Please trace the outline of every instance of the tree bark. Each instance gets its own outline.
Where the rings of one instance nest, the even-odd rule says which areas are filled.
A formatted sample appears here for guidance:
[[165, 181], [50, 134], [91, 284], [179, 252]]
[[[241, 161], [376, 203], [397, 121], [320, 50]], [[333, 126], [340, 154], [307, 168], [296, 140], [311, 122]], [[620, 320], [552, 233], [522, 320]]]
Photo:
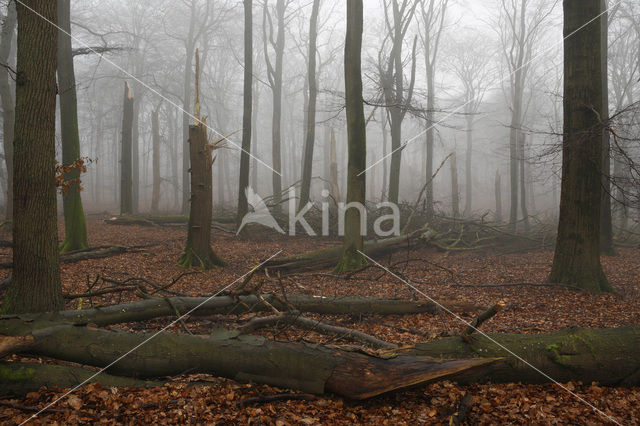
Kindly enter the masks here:
[[[60, 123], [62, 142], [62, 166], [70, 166], [80, 159], [80, 142], [78, 126], [78, 110], [75, 75], [72, 50], [70, 7], [70, 0], [58, 0], [58, 24], [60, 28], [58, 35], [58, 61], [57, 65], [58, 83], [58, 89], [60, 101]], [[87, 230], [80, 190], [80, 170], [74, 168], [64, 176], [65, 181], [71, 181], [63, 194], [63, 200], [65, 227], [65, 238], [60, 248], [61, 253], [88, 248]]]
[[17, 4], [18, 24], [18, 39], [15, 134], [14, 147], [14, 204], [13, 249], [14, 265], [12, 281], [2, 304], [2, 311], [6, 313], [38, 312], [59, 310], [63, 306], [58, 255], [55, 171], [55, 118], [57, 87], [56, 82], [56, 69], [57, 27], [46, 22], [57, 23], [57, 4], [53, 1], [26, 0]]
[[121, 215], [133, 214], [132, 177], [132, 142], [133, 120], [133, 112], [134, 100], [129, 83], [125, 82], [123, 106], [122, 135], [121, 158], [121, 186], [120, 209]]
[[[6, 216], [7, 220], [11, 220], [13, 215], [13, 151], [15, 107], [13, 92], [10, 82], [10, 73], [8, 67], [0, 67], [0, 99], [2, 106], [4, 159], [7, 173], [7, 195]], [[11, 53], [17, 22], [16, 2], [10, 1], [7, 7], [7, 15], [2, 26], [2, 31], [0, 35], [0, 63], [9, 65]]]
[[363, 5], [362, 0], [354, 0], [347, 3], [347, 32], [345, 46], [345, 61], [344, 65], [347, 125], [348, 135], [348, 166], [347, 189], [347, 209], [345, 215], [345, 232], [342, 251], [340, 258], [335, 268], [335, 272], [342, 272], [358, 269], [367, 264], [366, 260], [361, 253], [364, 249], [364, 244], [362, 224], [360, 210], [354, 207], [348, 208], [351, 203], [365, 206], [366, 192], [366, 129], [362, 91], [361, 57], [362, 51], [363, 17]]
[[317, 86], [316, 70], [317, 54], [317, 29], [320, 0], [314, 0], [313, 3], [310, 21], [308, 59], [308, 103], [306, 117], [304, 154], [303, 158], [301, 192], [298, 210], [299, 212], [306, 206], [310, 199], [311, 182], [313, 165], [316, 125], [316, 107], [318, 91]]
[[253, 0], [244, 0], [244, 65], [243, 118], [242, 149], [240, 157], [239, 185], [238, 194], [238, 204], [236, 222], [236, 228], [240, 230], [243, 219], [248, 212], [248, 203], [246, 191], [249, 185], [250, 158], [252, 131], [253, 89]]
[[[600, 261], [600, 224], [602, 181], [600, 170], [602, 162], [602, 103], [601, 25], [591, 25], [565, 40], [563, 167], [559, 225], [553, 266], [549, 282], [573, 285], [595, 292], [613, 291], [603, 271]], [[564, 0], [564, 32], [567, 36], [601, 13], [601, 0]]]
[[224, 266], [225, 262], [215, 254], [211, 247], [212, 195], [212, 157], [211, 148], [208, 143], [206, 128], [201, 122], [191, 126], [189, 139], [191, 172], [191, 203], [188, 227], [188, 232], [186, 248], [178, 262], [183, 268], [199, 267], [203, 269], [209, 269], [219, 266]]

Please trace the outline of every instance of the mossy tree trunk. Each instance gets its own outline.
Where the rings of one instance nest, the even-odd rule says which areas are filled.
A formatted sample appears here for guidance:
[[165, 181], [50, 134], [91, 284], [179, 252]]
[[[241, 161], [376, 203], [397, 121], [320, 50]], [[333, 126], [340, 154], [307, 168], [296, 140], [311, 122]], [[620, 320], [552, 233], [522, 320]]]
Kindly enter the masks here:
[[316, 129], [316, 108], [318, 91], [317, 86], [316, 70], [317, 42], [317, 31], [320, 0], [314, 0], [313, 3], [310, 21], [308, 56], [308, 106], [306, 114], [305, 139], [304, 151], [302, 169], [302, 179], [300, 199], [298, 210], [301, 211], [307, 204], [310, 200], [311, 183]]
[[564, 34], [572, 36], [565, 39], [564, 91], [564, 121], [563, 162], [559, 224], [554, 261], [549, 281], [577, 286], [593, 292], [612, 291], [600, 262], [600, 223], [602, 183], [601, 167], [602, 163], [602, 108], [601, 23], [596, 20], [577, 33], [573, 33], [601, 13], [601, 0], [564, 0]]
[[129, 83], [125, 82], [123, 106], [122, 135], [121, 158], [121, 193], [120, 202], [121, 206], [120, 210], [122, 215], [133, 214], [132, 175], [132, 143], [133, 121], [133, 114], [134, 100]]
[[207, 138], [206, 125], [200, 123], [190, 126], [189, 135], [191, 174], [191, 199], [187, 241], [185, 250], [178, 262], [184, 268], [197, 267], [204, 269], [209, 269], [219, 266], [224, 266], [225, 262], [215, 254], [211, 247], [212, 195], [212, 154]]
[[[347, 31], [345, 47], [345, 85], [348, 138], [348, 158], [347, 203], [359, 203], [364, 207], [366, 194], [366, 128], [362, 92], [361, 58], [362, 50], [363, 16], [363, 5], [362, 0], [352, 0], [347, 3]], [[336, 273], [358, 269], [366, 264], [366, 260], [361, 253], [364, 248], [363, 230], [361, 224], [361, 212], [356, 208], [349, 208], [345, 214], [345, 232], [341, 257], [335, 269]]]
[[244, 77], [243, 100], [243, 122], [242, 145], [242, 151], [240, 155], [240, 163], [238, 197], [238, 204], [236, 222], [236, 228], [240, 229], [244, 217], [248, 212], [248, 201], [246, 191], [249, 185], [250, 157], [252, 135], [253, 101], [253, 0], [244, 0]]
[[60, 276], [57, 230], [55, 167], [55, 119], [57, 88], [56, 81], [56, 60], [57, 28], [46, 21], [57, 23], [57, 6], [55, 1], [25, 0], [17, 4], [18, 19], [16, 105], [14, 152], [14, 181], [13, 274], [11, 284], [3, 301], [2, 311], [6, 313], [39, 312], [59, 310], [63, 305]]
[[[10, 82], [9, 68], [5, 67], [0, 67], [0, 99], [2, 107], [4, 157], [7, 173], [7, 194], [6, 217], [8, 221], [12, 218], [13, 210], [13, 146], [14, 130], [15, 108], [13, 92]], [[5, 64], [9, 64], [17, 21], [17, 16], [15, 2], [11, 1], [7, 7], [7, 14], [3, 22], [0, 43], [0, 63]]]
[[[78, 126], [78, 111], [76, 85], [72, 49], [70, 9], [70, 0], [58, 0], [58, 22], [60, 29], [58, 33], [58, 61], [57, 65], [58, 83], [58, 89], [60, 101], [60, 120], [62, 143], [62, 165], [70, 166], [80, 159], [80, 142]], [[66, 181], [71, 181], [63, 194], [63, 200], [65, 227], [65, 238], [60, 248], [61, 253], [88, 248], [87, 230], [80, 190], [80, 170], [74, 168], [64, 176]]]

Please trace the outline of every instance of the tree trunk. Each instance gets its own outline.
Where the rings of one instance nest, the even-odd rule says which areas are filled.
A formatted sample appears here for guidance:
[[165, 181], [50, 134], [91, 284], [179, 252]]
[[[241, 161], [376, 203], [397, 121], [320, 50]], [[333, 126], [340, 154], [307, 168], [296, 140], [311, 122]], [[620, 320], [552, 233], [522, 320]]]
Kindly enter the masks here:
[[211, 148], [208, 143], [206, 128], [202, 123], [190, 126], [190, 136], [189, 140], [190, 148], [191, 180], [191, 201], [186, 248], [178, 262], [183, 268], [199, 267], [203, 269], [209, 269], [219, 266], [224, 266], [225, 262], [214, 253], [211, 246], [212, 196], [212, 159]]
[[152, 124], [152, 132], [153, 154], [152, 158], [153, 176], [152, 198], [151, 205], [151, 214], [157, 214], [159, 210], [160, 190], [160, 145], [159, 122], [159, 116], [160, 104], [152, 114], [151, 118]]
[[[433, 70], [432, 71], [428, 65], [427, 78], [428, 83], [427, 106], [427, 124], [426, 140], [427, 156], [426, 173], [427, 179], [433, 175], [434, 159], [434, 154], [435, 116], [434, 112], [435, 106], [435, 88]], [[434, 196], [434, 191], [433, 178], [427, 186], [426, 193], [426, 212], [427, 218], [432, 219], [435, 213]]]
[[123, 106], [122, 134], [121, 161], [121, 186], [120, 209], [121, 215], [129, 214], [133, 214], [132, 181], [132, 144], [133, 114], [134, 100], [129, 83], [125, 81], [125, 86]]
[[336, 203], [340, 203], [340, 191], [338, 181], [338, 171], [337, 154], [337, 150], [335, 132], [333, 126], [330, 131], [330, 174], [329, 178], [330, 182], [330, 192], [331, 196]]
[[347, 210], [345, 214], [345, 232], [341, 257], [335, 269], [336, 273], [359, 269], [367, 263], [361, 252], [364, 250], [363, 230], [361, 220], [361, 211], [357, 208], [348, 208], [351, 203], [365, 206], [366, 192], [366, 127], [362, 91], [361, 57], [362, 51], [363, 16], [363, 0], [352, 0], [347, 3], [347, 32], [345, 46], [345, 61], [344, 65], [348, 145]]
[[[10, 83], [9, 69], [5, 67], [0, 67], [0, 98], [2, 106], [4, 160], [5, 160], [7, 175], [7, 195], [6, 216], [7, 220], [11, 220], [13, 213], [13, 150], [15, 107], [13, 95], [13, 90]], [[8, 3], [7, 10], [7, 15], [2, 26], [2, 31], [0, 37], [0, 63], [9, 65], [10, 58], [17, 21], [16, 4], [14, 1]]]
[[465, 173], [465, 209], [464, 216], [469, 219], [472, 215], [472, 197], [473, 193], [472, 166], [473, 131], [473, 117], [469, 115], [466, 120], [467, 122], [466, 132], [467, 130], [466, 141]]
[[[58, 35], [58, 61], [57, 65], [58, 83], [58, 89], [60, 101], [60, 119], [62, 143], [62, 166], [71, 166], [81, 158], [78, 124], [78, 113], [76, 85], [72, 49], [70, 9], [70, 0], [58, 0], [58, 24], [60, 28]], [[63, 200], [65, 227], [65, 238], [60, 249], [61, 253], [88, 248], [87, 230], [80, 190], [80, 170], [74, 168], [63, 176], [66, 181], [71, 181], [63, 194]]]
[[308, 57], [308, 106], [306, 115], [305, 138], [304, 152], [302, 168], [302, 177], [301, 192], [298, 210], [299, 212], [306, 206], [310, 199], [310, 195], [312, 174], [315, 139], [316, 123], [316, 107], [318, 91], [317, 88], [316, 67], [317, 45], [317, 28], [320, 0], [314, 0], [310, 22]]
[[238, 205], [236, 219], [236, 228], [241, 229], [242, 220], [248, 212], [248, 204], [247, 193], [249, 182], [250, 162], [251, 140], [252, 135], [253, 85], [253, 0], [244, 0], [244, 72], [243, 117], [242, 150], [240, 156], [239, 187], [238, 190]]
[[[549, 282], [574, 285], [594, 292], [613, 291], [602, 269], [600, 261], [600, 225], [602, 177], [599, 169], [602, 163], [602, 107], [601, 26], [592, 25], [565, 40], [564, 114], [563, 163], [559, 226], [554, 260]], [[569, 35], [601, 13], [601, 0], [564, 0], [564, 34]]]
[[39, 312], [59, 310], [63, 306], [58, 255], [55, 173], [55, 118], [57, 89], [56, 74], [57, 27], [46, 22], [57, 23], [57, 4], [53, 1], [26, 0], [17, 4], [18, 24], [18, 39], [14, 157], [14, 201], [13, 252], [14, 266], [11, 284], [3, 301], [2, 311], [6, 313]]
[[497, 169], [495, 179], [495, 199], [496, 207], [495, 216], [495, 220], [498, 224], [502, 222], [502, 195], [501, 180], [501, 176], [499, 171]]
[[459, 200], [459, 187], [458, 183], [457, 158], [455, 151], [451, 158], [451, 178], [452, 200], [452, 207], [453, 217], [456, 219], [460, 217]]
[[520, 199], [521, 209], [525, 231], [528, 232], [530, 227], [529, 222], [529, 215], [527, 203], [526, 166], [526, 135], [522, 132], [518, 132], [519, 148], [518, 146], [519, 156], [519, 161], [520, 169], [519, 173], [520, 181]]

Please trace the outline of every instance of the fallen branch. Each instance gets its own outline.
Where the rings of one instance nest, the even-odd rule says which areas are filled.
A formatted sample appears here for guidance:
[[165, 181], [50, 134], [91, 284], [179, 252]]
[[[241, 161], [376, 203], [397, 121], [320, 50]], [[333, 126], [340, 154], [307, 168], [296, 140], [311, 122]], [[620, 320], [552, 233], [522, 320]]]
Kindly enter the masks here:
[[458, 408], [454, 414], [450, 417], [449, 425], [458, 426], [462, 425], [466, 419], [474, 403], [474, 398], [470, 393], [466, 393], [462, 399]]
[[327, 324], [320, 321], [314, 320], [300, 316], [299, 313], [292, 312], [281, 315], [254, 318], [238, 329], [244, 333], [249, 333], [258, 329], [269, 327], [280, 324], [284, 324], [293, 325], [305, 330], [317, 332], [323, 334], [333, 335], [342, 338], [348, 339], [379, 349], [389, 349], [397, 347], [397, 345], [383, 341], [377, 338], [357, 330]]
[[[92, 248], [70, 252], [60, 256], [60, 263], [71, 263], [86, 260], [104, 258], [127, 253], [135, 253], [143, 251], [151, 245], [144, 245], [142, 246], [134, 246], [130, 247], [118, 246], [109, 246]], [[0, 268], [4, 269], [13, 268], [13, 262], [0, 263]]]
[[482, 324], [490, 319], [505, 308], [506, 304], [504, 301], [500, 301], [483, 312], [465, 329], [461, 335], [464, 338], [468, 340], [468, 337], [478, 329]]
[[281, 393], [283, 394], [270, 395], [266, 395], [255, 397], [243, 399], [237, 402], [237, 406], [242, 406], [260, 404], [265, 404], [275, 402], [296, 400], [297, 401], [312, 401], [317, 400], [316, 396], [308, 394], [290, 393]]

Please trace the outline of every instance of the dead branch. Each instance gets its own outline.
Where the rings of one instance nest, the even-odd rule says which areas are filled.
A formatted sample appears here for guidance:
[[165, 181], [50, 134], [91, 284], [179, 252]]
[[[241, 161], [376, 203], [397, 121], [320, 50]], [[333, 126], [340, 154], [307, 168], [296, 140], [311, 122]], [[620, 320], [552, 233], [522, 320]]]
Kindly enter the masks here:
[[470, 326], [465, 329], [461, 335], [464, 339], [468, 339], [470, 335], [474, 333], [483, 323], [487, 321], [500, 312], [506, 307], [505, 301], [500, 301], [488, 309], [483, 312], [472, 322]]

